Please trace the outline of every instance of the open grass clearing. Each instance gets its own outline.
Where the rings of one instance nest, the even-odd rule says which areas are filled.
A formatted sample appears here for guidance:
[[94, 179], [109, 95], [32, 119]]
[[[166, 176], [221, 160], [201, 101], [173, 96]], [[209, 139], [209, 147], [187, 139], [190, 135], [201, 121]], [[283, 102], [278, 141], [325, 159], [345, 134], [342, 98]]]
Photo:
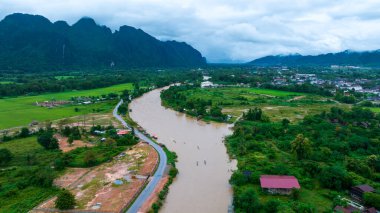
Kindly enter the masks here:
[[380, 113], [380, 107], [370, 107], [369, 109], [374, 112], [376, 113]]
[[189, 100], [194, 100], [199, 99], [208, 101], [210, 100], [215, 105], [217, 105], [223, 108], [223, 113], [231, 115], [232, 119], [229, 121], [234, 121], [246, 111], [250, 108], [257, 107], [261, 108], [270, 119], [274, 121], [279, 121], [286, 118], [293, 122], [301, 120], [307, 115], [320, 113], [324, 111], [329, 111], [331, 107], [336, 106], [344, 108], [350, 108], [352, 105], [336, 103], [328, 98], [317, 95], [294, 92], [281, 91], [268, 89], [254, 88], [227, 88], [193, 89], [181, 92]]

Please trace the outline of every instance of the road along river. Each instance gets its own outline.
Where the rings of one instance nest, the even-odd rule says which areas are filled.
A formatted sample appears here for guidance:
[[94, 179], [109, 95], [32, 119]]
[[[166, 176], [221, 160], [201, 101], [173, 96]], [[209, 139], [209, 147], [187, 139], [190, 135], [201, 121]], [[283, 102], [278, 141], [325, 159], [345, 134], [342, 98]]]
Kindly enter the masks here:
[[177, 166], [179, 174], [173, 184], [171, 185], [169, 193], [161, 212], [168, 213], [174, 213], [178, 212], [185, 213], [219, 213], [228, 211], [228, 207], [232, 201], [232, 191], [228, 181], [232, 173], [231, 170], [236, 168], [236, 161], [230, 161], [223, 143], [223, 138], [227, 135], [232, 133], [228, 125], [213, 123], [208, 124], [172, 110], [166, 109], [161, 105], [160, 94], [161, 89], [156, 89], [137, 99], [133, 100], [129, 108], [133, 110], [130, 114], [131, 118], [144, 128], [147, 132], [158, 137], [158, 142], [164, 144], [171, 150], [176, 152], [178, 156], [178, 161]]

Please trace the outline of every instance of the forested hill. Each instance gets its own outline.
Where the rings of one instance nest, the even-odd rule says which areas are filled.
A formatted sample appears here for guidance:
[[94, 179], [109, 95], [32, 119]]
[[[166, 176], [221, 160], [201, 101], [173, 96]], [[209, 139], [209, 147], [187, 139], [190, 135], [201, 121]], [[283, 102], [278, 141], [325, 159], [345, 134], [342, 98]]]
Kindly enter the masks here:
[[53, 70], [78, 69], [91, 69], [108, 68], [112, 67], [118, 69], [137, 67], [193, 67], [205, 65], [206, 62], [201, 53], [189, 45], [183, 42], [169, 41], [160, 41], [141, 30], [128, 26], [123, 26], [113, 33], [108, 27], [97, 25], [93, 19], [89, 18], [83, 18], [71, 26], [63, 21], [58, 21], [53, 23], [43, 16], [16, 13], [5, 17], [0, 23], [0, 70], [15, 70], [34, 71]]
[[281, 56], [283, 55], [273, 56], [268, 56], [257, 59], [248, 63], [252, 65], [263, 66], [318, 66], [342, 65], [353, 66], [359, 66], [380, 67], [380, 50], [375, 51], [357, 52], [346, 50], [347, 51], [336, 53], [331, 53], [313, 56], [303, 56], [298, 54]]

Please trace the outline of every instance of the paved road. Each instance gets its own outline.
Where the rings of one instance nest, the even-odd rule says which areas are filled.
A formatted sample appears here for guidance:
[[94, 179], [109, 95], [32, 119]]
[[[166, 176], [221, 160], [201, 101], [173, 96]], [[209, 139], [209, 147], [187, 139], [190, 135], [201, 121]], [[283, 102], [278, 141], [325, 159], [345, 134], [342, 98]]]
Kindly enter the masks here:
[[[158, 152], [160, 159], [158, 167], [155, 174], [151, 176], [151, 180], [128, 210], [127, 209], [127, 213], [136, 213], [153, 192], [156, 187], [163, 176], [167, 163], [167, 157], [163, 149], [158, 145], [135, 128], [135, 135], [141, 139], [142, 140], [147, 142]], [[117, 112], [118, 111], [118, 107], [123, 103], [122, 99], [117, 105], [115, 108], [113, 112], [113, 116], [119, 120], [125, 127], [130, 128], [129, 126]]]

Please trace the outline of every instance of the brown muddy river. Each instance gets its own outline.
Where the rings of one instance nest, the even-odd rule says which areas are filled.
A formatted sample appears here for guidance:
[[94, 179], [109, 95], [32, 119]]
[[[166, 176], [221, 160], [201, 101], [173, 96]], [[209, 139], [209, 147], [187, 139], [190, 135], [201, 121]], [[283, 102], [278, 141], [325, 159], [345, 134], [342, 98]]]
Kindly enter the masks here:
[[178, 156], [177, 166], [179, 174], [171, 186], [165, 203], [160, 212], [169, 213], [220, 213], [228, 211], [228, 207], [232, 201], [232, 191], [228, 181], [232, 173], [230, 169], [235, 169], [236, 165], [235, 161], [230, 161], [223, 143], [223, 138], [227, 135], [232, 133], [228, 125], [212, 123], [208, 124], [169, 109], [165, 109], [161, 104], [160, 95], [160, 90], [157, 89], [148, 93], [132, 102], [130, 106], [132, 110], [130, 116], [149, 133], [158, 137], [158, 142], [164, 144], [171, 150], [176, 152]]

